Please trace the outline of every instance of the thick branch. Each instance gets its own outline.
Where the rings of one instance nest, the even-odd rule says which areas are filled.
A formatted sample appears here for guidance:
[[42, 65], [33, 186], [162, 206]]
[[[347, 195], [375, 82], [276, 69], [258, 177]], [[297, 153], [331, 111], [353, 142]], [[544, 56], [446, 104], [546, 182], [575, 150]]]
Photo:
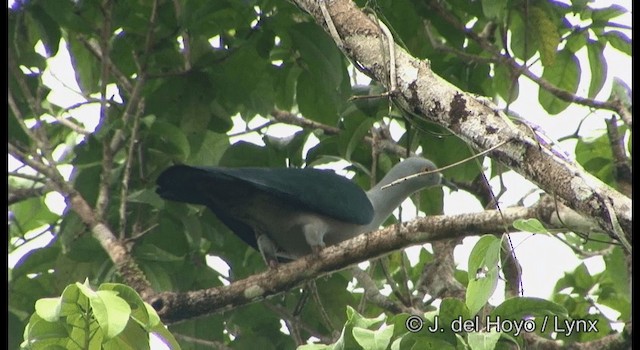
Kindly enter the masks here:
[[[496, 108], [460, 90], [433, 73], [428, 64], [409, 55], [403, 48], [396, 46], [397, 84], [396, 102], [415, 115], [437, 123], [449, 129], [478, 151], [483, 151], [502, 143], [507, 144], [489, 153], [490, 157], [504, 164], [536, 184], [548, 193], [556, 195], [567, 205], [587, 217], [595, 218], [603, 230], [622, 243], [627, 251], [631, 251], [631, 228], [632, 216], [630, 199], [609, 187], [573, 163], [560, 157], [550, 149], [543, 147], [534, 139], [518, 129], [503, 115], [498, 113]], [[389, 65], [388, 60], [380, 48], [385, 39], [380, 30], [353, 2], [346, 0], [334, 0], [328, 4], [328, 10], [344, 44], [344, 52], [362, 67], [375, 79], [384, 83], [388, 80]], [[312, 0], [295, 0], [298, 5], [313, 15], [320, 25], [325, 26], [325, 21], [317, 2]]]
[[[508, 208], [502, 210], [502, 216], [498, 211], [492, 210], [479, 213], [448, 216], [434, 216], [417, 219], [399, 226], [391, 226], [373, 233], [358, 236], [335, 246], [328, 247], [316, 255], [310, 255], [295, 261], [233, 283], [226, 286], [183, 293], [165, 292], [147, 300], [157, 310], [164, 321], [170, 323], [177, 322], [208, 314], [225, 311], [279, 294], [302, 284], [306, 281], [325, 275], [363, 261], [375, 258], [393, 251], [414, 245], [437, 241], [491, 233], [504, 233], [504, 221], [510, 226], [514, 220], [535, 217], [553, 227], [551, 221], [556, 215], [549, 211], [549, 206], [553, 206], [552, 201], [544, 200], [536, 208]], [[511, 226], [509, 230], [514, 231]]]
[[9, 143], [9, 153], [18, 160], [44, 175], [51, 180], [51, 184], [55, 190], [65, 197], [69, 206], [79, 215], [84, 224], [88, 226], [93, 235], [110, 257], [120, 274], [128, 285], [135, 289], [144, 297], [148, 297], [153, 296], [154, 292], [151, 286], [127, 249], [122, 241], [117, 240], [111, 230], [99, 220], [90, 206], [85, 200], [60, 174], [55, 167], [46, 165], [39, 161], [31, 158], [13, 145]]

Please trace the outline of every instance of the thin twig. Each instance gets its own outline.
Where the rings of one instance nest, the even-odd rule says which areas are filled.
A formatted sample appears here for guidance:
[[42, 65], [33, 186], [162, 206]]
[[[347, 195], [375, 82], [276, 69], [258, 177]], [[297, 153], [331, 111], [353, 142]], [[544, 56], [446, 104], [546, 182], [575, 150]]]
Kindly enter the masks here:
[[20, 150], [17, 146], [10, 142], [9, 141], [8, 146], [9, 154], [24, 164], [25, 164], [42, 174], [51, 179], [55, 185], [56, 189], [58, 190], [63, 186], [64, 180], [60, 174], [54, 166], [47, 165], [41, 161], [30, 158], [27, 154]]
[[[142, 61], [141, 63], [134, 54], [134, 59], [138, 69], [138, 76], [122, 116], [122, 119], [125, 125], [134, 113], [134, 108], [138, 106], [139, 99], [142, 99], [142, 91], [147, 79], [147, 64], [153, 41], [153, 33], [156, 26], [158, 0], [154, 0], [150, 16], [147, 33], [145, 39], [145, 46]], [[117, 152], [123, 145], [126, 140], [123, 131], [120, 129], [115, 132], [111, 142], [110, 147], [113, 152]]]
[[36, 182], [43, 183], [47, 181], [48, 180], [44, 177], [39, 177], [35, 175], [27, 174], [16, 172], [9, 172], [8, 175], [10, 177], [12, 176], [22, 178]]
[[127, 206], [127, 201], [132, 164], [134, 159], [134, 150], [138, 142], [137, 135], [138, 137], [139, 122], [140, 118], [139, 117], [140, 113], [136, 113], [131, 133], [129, 148], [122, 179], [121, 202], [119, 211], [120, 219], [120, 226], [119, 233], [120, 239], [124, 239], [126, 230], [127, 218], [126, 212]]
[[174, 332], [173, 334], [176, 338], [181, 339], [186, 342], [193, 343], [198, 345], [202, 345], [207, 347], [207, 348], [223, 350], [228, 350], [233, 349], [222, 342], [216, 341], [206, 340], [190, 336], [189, 336]]
[[[181, 32], [183, 46], [182, 55], [184, 59], [184, 71], [188, 71], [191, 70], [191, 53], [190, 36], [188, 31], [185, 30]], [[173, 0], [174, 9], [176, 18], [182, 18], [183, 10], [182, 6], [182, 2], [177, 0]]]
[[307, 287], [310, 288], [311, 294], [318, 308], [319, 313], [322, 317], [327, 328], [333, 334], [336, 330], [335, 326], [332, 323], [326, 311], [320, 298], [315, 280], [312, 280], [307, 283]]
[[35, 142], [36, 136], [33, 134], [31, 129], [27, 127], [24, 122], [24, 118], [12, 94], [11, 90], [8, 90], [8, 104], [13, 114], [18, 121], [18, 123], [21, 128], [29, 138]]
[[[104, 217], [110, 202], [110, 192], [113, 164], [113, 157], [114, 153], [109, 146], [109, 139], [105, 137], [102, 143], [102, 168], [100, 176], [99, 188], [95, 210], [95, 214], [100, 222]], [[103, 20], [99, 40], [100, 51], [104, 57], [110, 57], [110, 51], [111, 26], [112, 18], [112, 1], [108, 0], [103, 0], [101, 7], [103, 14]], [[110, 66], [105, 59], [101, 61], [100, 86], [100, 98], [99, 125], [106, 125], [108, 116], [107, 91], [106, 91], [110, 73]]]
[[227, 135], [230, 137], [234, 137], [249, 134], [249, 133], [256, 132], [262, 129], [274, 124], [274, 122], [272, 121], [268, 121], [256, 127], [245, 129], [245, 130], [230, 134]]
[[402, 178], [394, 181], [382, 187], [382, 189], [397, 185], [403, 182], [417, 177], [422, 176], [433, 173], [440, 172], [447, 169], [451, 168], [468, 161], [471, 159], [477, 158], [494, 150], [506, 144], [509, 141], [503, 141], [494, 146], [475, 155], [471, 157], [442, 167], [431, 171], [422, 172]]
[[501, 55], [499, 49], [485, 39], [479, 36], [478, 34], [467, 28], [452, 15], [437, 1], [429, 1], [428, 6], [435, 11], [442, 18], [458, 30], [464, 33], [471, 39], [480, 45], [481, 48], [489, 53], [501, 64], [511, 69], [513, 74], [517, 75], [521, 74], [527, 77], [556, 97], [562, 100], [599, 109], [604, 109], [613, 111], [621, 115], [628, 116], [630, 115], [629, 111], [620, 103], [613, 101], [600, 101], [593, 99], [581, 97], [564, 89], [559, 88], [545, 79], [537, 76], [528, 69], [527, 66], [519, 64], [512, 58]]
[[330, 33], [333, 39], [336, 43], [339, 48], [342, 49], [345, 47], [343, 42], [339, 35], [334, 23], [328, 10], [326, 6], [325, 0], [320, 0], [318, 3]]
[[396, 60], [395, 59], [395, 42], [392, 34], [388, 28], [383, 22], [379, 20], [378, 16], [374, 16], [370, 14], [370, 18], [374, 20], [383, 33], [387, 40], [388, 49], [389, 57], [389, 94], [392, 95], [396, 93], [397, 87]]
[[380, 266], [387, 282], [392, 291], [392, 292], [401, 303], [406, 306], [411, 304], [410, 301], [410, 295], [403, 295], [400, 289], [398, 284], [392, 277], [387, 267], [388, 258], [384, 257], [380, 259]]
[[359, 285], [365, 290], [365, 298], [377, 306], [394, 314], [402, 313], [421, 314], [424, 313], [414, 308], [405, 306], [400, 303], [392, 301], [390, 298], [381, 294], [380, 291], [375, 282], [370, 275], [356, 266], [355, 266], [350, 269], [352, 273], [357, 280]]
[[611, 148], [615, 171], [614, 174], [617, 182], [624, 195], [631, 196], [632, 192], [632, 172], [629, 158], [626, 153], [624, 145], [624, 139], [618, 132], [617, 120], [614, 115], [609, 119], [605, 120], [610, 148]]
[[[304, 118], [293, 113], [276, 109], [271, 112], [271, 116], [277, 121], [283, 123], [303, 127], [301, 128], [316, 130], [321, 130], [328, 135], [336, 135], [341, 133], [341, 129]], [[396, 155], [400, 157], [405, 157], [408, 152], [405, 148], [390, 140], [380, 140], [377, 144], [380, 149]], [[372, 137], [366, 136], [363, 140], [373, 146], [375, 142]]]
[[14, 204], [24, 200], [36, 197], [41, 197], [50, 190], [46, 186], [42, 186], [33, 188], [18, 188], [10, 186], [8, 188], [8, 205]]
[[80, 134], [85, 135], [89, 135], [92, 133], [91, 132], [65, 118], [59, 116], [55, 116], [54, 118], [63, 125]]
[[312, 336], [318, 338], [321, 342], [326, 343], [332, 342], [332, 338], [324, 335], [316, 329], [312, 327], [297, 315], [293, 314], [283, 307], [274, 303], [269, 302], [265, 302], [263, 305], [275, 313], [286, 321], [290, 323], [295, 324], [295, 328], [303, 330], [310, 334]]
[[98, 44], [93, 41], [83, 37], [79, 37], [78, 39], [85, 47], [88, 51], [92, 54], [101, 62], [109, 66], [109, 70], [118, 82], [118, 87], [123, 89], [125, 93], [130, 94], [133, 89], [132, 85], [128, 78], [117, 68], [108, 55], [102, 52]]

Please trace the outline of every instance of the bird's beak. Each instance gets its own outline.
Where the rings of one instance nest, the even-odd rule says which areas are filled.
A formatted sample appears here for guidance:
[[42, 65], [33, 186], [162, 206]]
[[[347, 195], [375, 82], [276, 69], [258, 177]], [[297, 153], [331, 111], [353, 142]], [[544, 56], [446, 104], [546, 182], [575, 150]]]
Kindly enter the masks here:
[[441, 177], [441, 185], [448, 187], [452, 192], [455, 191], [459, 190], [458, 189], [457, 185], [456, 185], [451, 181], [443, 177]]

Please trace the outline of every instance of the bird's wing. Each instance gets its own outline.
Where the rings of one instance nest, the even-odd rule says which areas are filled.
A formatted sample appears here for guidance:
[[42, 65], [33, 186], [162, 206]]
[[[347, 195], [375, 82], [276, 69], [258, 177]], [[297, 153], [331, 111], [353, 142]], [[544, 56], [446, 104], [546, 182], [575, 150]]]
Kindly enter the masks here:
[[247, 182], [267, 194], [275, 196], [284, 201], [311, 211], [345, 222], [362, 225], [368, 224], [373, 218], [373, 208], [364, 191], [353, 182], [328, 170], [324, 170], [308, 168], [303, 169], [283, 168], [230, 168], [225, 170], [225, 174]]
[[364, 191], [353, 182], [328, 170], [280, 168], [243, 168], [197, 167], [178, 165], [169, 168], [162, 173], [157, 181], [159, 187], [157, 191], [163, 198], [195, 204], [209, 205], [209, 196], [213, 193], [203, 193], [202, 188], [216, 189], [216, 192], [223, 191], [228, 195], [249, 196], [252, 189], [258, 190], [267, 195], [272, 196], [301, 209], [318, 213], [345, 222], [366, 226], [374, 217], [373, 208]]

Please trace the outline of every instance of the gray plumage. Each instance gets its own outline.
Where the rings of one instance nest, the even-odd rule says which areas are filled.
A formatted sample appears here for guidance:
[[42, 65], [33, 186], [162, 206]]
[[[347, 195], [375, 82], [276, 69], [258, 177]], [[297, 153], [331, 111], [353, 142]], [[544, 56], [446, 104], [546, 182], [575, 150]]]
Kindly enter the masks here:
[[164, 199], [195, 204], [205, 205], [214, 212], [223, 223], [248, 244], [261, 251], [268, 264], [284, 259], [294, 259], [330, 245], [336, 244], [360, 234], [376, 230], [407, 197], [421, 189], [446, 183], [439, 172], [413, 178], [383, 189], [382, 187], [402, 178], [436, 168], [431, 161], [418, 157], [411, 157], [395, 165], [377, 185], [365, 192], [353, 182], [328, 170], [283, 168], [241, 168], [173, 166], [167, 169], [159, 176], [157, 193]]

